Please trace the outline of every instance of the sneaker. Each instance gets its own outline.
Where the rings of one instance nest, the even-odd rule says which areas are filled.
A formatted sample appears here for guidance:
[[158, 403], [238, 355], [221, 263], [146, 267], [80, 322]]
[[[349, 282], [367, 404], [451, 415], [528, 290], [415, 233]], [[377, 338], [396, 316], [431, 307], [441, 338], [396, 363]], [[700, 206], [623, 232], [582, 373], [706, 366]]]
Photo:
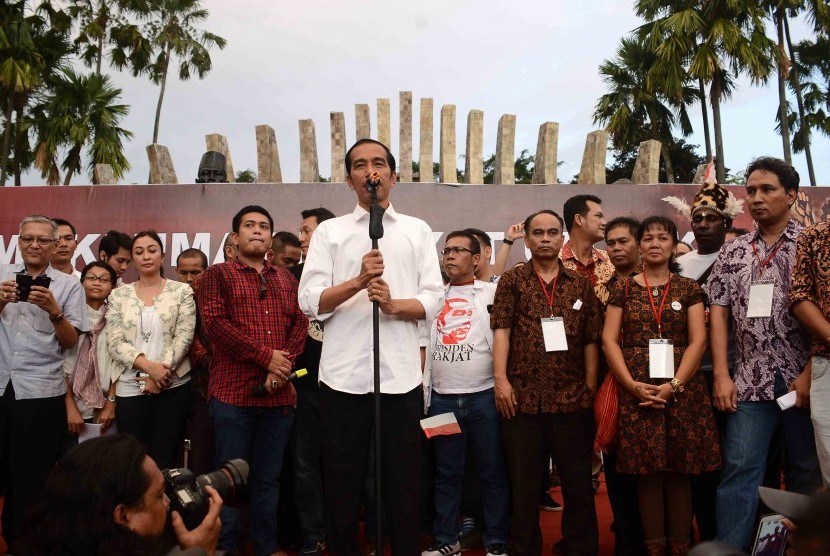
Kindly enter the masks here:
[[540, 502], [540, 509], [544, 511], [555, 512], [562, 511], [562, 506], [557, 502], [553, 498], [549, 492], [545, 491], [542, 495]]
[[457, 542], [450, 544], [436, 541], [436, 542], [429, 546], [426, 550], [421, 553], [421, 556], [449, 556], [461, 553], [460, 552], [460, 544]]
[[325, 549], [325, 542], [310, 538], [306, 539], [301, 550], [300, 554], [304, 556], [322, 556]]
[[486, 546], [486, 556], [506, 556], [506, 544], [502, 543], [492, 543]]

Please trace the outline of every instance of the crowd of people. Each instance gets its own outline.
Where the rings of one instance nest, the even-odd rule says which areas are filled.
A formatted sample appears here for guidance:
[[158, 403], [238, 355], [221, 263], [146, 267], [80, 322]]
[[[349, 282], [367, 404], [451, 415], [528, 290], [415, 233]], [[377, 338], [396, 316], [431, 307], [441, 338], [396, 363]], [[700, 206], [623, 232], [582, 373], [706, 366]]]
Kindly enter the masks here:
[[[170, 522], [181, 550], [239, 552], [242, 529], [255, 555], [283, 554], [286, 532], [278, 529], [281, 486], [292, 482], [301, 555], [374, 553], [374, 534], [381, 525], [394, 555], [453, 556], [478, 532], [487, 556], [541, 554], [540, 506], [562, 510], [562, 536], [552, 547], [556, 554], [597, 555], [600, 541], [594, 496], [600, 467], [605, 473], [618, 555], [686, 555], [695, 541], [712, 541], [749, 551], [758, 522], [761, 485], [789, 491], [811, 496], [830, 480], [830, 222], [804, 229], [789, 213], [800, 187], [797, 171], [781, 160], [762, 157], [748, 166], [745, 205], [709, 178], [691, 201], [669, 200], [689, 221], [698, 248], [681, 252], [675, 219], [657, 215], [605, 215], [600, 197], [576, 194], [558, 212], [544, 208], [509, 227], [496, 254], [488, 234], [472, 227], [448, 233], [437, 257], [432, 231], [424, 221], [398, 212], [389, 200], [396, 181], [395, 159], [385, 145], [365, 138], [346, 152], [347, 182], [358, 200], [353, 212], [339, 217], [321, 206], [300, 213], [299, 235], [277, 230], [267, 209], [249, 204], [233, 215], [223, 263], [209, 265], [203, 252], [188, 248], [176, 258], [176, 279], [164, 276], [164, 244], [154, 231], [110, 232], [100, 240], [99, 260], [74, 270], [75, 229], [67, 220], [34, 215], [21, 219], [18, 240], [23, 264], [0, 266], [0, 455], [4, 494], [3, 535], [22, 553], [117, 553], [143, 537], [161, 537], [167, 506], [158, 469], [187, 466], [200, 475], [235, 457], [249, 462], [248, 511], [228, 507], [211, 491], [211, 511], [197, 530], [187, 531], [177, 513]], [[381, 422], [374, 423], [372, 305], [379, 306]], [[451, 413], [461, 432], [426, 439], [419, 421]], [[374, 523], [373, 451], [381, 452], [384, 523]], [[382, 212], [383, 235], [375, 249], [368, 234], [373, 198], [365, 184], [377, 178], [376, 201]], [[790, 538], [813, 548], [809, 516], [791, 515], [805, 524]], [[508, 269], [511, 248], [521, 239], [531, 258]], [[756, 225], [752, 231], [733, 229], [733, 219], [746, 208]], [[561, 484], [562, 502], [550, 500], [550, 476]], [[122, 277], [132, 264], [139, 278], [126, 285]], [[107, 438], [77, 444], [89, 431]], [[60, 539], [78, 529], [72, 544]], [[362, 547], [359, 522], [366, 515]], [[83, 521], [108, 520], [85, 528]]]

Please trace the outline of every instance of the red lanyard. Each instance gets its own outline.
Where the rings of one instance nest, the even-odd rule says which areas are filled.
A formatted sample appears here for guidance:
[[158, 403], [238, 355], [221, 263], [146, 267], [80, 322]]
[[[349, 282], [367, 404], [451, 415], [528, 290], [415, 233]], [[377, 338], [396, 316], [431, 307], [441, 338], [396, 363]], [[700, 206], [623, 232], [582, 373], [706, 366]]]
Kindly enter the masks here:
[[650, 286], [647, 279], [645, 272], [643, 272], [643, 277], [647, 291], [647, 296], [650, 302], [654, 316], [658, 326], [658, 333], [660, 338], [662, 338], [662, 314], [665, 302], [669, 292], [670, 287], [671, 273], [666, 283], [666, 287], [661, 301], [659, 311], [658, 311], [654, 301]]
[[777, 252], [783, 244], [783, 233], [780, 239], [777, 241], [775, 246], [771, 252], [766, 259], [762, 261], [759, 255], [755, 242], [753, 240], [752, 245], [753, 251], [760, 265], [760, 275], [763, 276], [764, 271], [766, 267], [770, 264]]
[[550, 309], [550, 314], [552, 318], [553, 314], [553, 304], [555, 297], [555, 289], [559, 274], [559, 273], [555, 276], [552, 287], [550, 296], [548, 294], [546, 285], [540, 274], [536, 272], [538, 278], [541, 286], [549, 305]]

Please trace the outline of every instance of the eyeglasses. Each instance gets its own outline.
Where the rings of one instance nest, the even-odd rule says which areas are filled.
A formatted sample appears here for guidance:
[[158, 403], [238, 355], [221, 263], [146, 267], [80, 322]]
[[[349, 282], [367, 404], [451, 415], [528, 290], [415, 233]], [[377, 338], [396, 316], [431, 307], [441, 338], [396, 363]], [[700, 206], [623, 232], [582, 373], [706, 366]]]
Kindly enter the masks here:
[[260, 299], [265, 299], [265, 298], [267, 294], [267, 284], [265, 276], [265, 274], [259, 274], [261, 280], [259, 293]]
[[92, 282], [96, 282], [104, 284], [107, 283], [111, 283], [111, 276], [99, 276], [88, 274], [84, 277], [84, 281], [92, 283]]
[[457, 255], [465, 252], [474, 253], [471, 249], [463, 247], [445, 247], [441, 252], [442, 256], [446, 256], [450, 254]]
[[53, 244], [56, 240], [53, 238], [44, 237], [20, 236], [18, 239], [21, 246], [27, 247], [36, 242], [40, 246], [45, 247]]

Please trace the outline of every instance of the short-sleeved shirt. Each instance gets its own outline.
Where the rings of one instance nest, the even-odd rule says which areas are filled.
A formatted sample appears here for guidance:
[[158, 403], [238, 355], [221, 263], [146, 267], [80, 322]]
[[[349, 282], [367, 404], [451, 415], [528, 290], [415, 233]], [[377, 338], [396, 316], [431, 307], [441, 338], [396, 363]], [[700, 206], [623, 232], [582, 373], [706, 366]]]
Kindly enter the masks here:
[[[552, 311], [531, 260], [525, 265], [511, 269], [503, 274], [498, 286], [491, 315], [492, 329], [511, 328], [507, 370], [507, 376], [518, 398], [518, 409], [524, 413], [565, 413], [590, 408], [593, 404], [593, 393], [588, 389], [585, 380], [584, 349], [586, 345], [598, 342], [601, 334], [602, 308], [591, 283], [587, 278], [567, 269], [561, 263], [553, 298]], [[550, 317], [552, 312], [554, 316], [563, 318], [568, 345], [568, 351], [546, 352], [540, 319]], [[546, 284], [548, 295], [552, 284]]]
[[[65, 356], [47, 312], [29, 302], [8, 303], [0, 314], [0, 396], [4, 393], [9, 381], [13, 384], [16, 399], [34, 399], [58, 396], [66, 393], [62, 364]], [[88, 321], [84, 290], [78, 280], [49, 266], [44, 273], [51, 279], [49, 287], [66, 319], [81, 332], [88, 331]], [[0, 264], [0, 282], [16, 279], [14, 275], [24, 270], [24, 264], [10, 265]]]
[[576, 272], [589, 279], [594, 287], [597, 296], [603, 304], [607, 303], [608, 296], [607, 283], [615, 273], [615, 267], [608, 257], [607, 252], [596, 248], [592, 248], [591, 260], [587, 265], [582, 263], [573, 252], [569, 242], [567, 241], [560, 252], [560, 258], [564, 266], [569, 270]]
[[[803, 371], [809, 354], [809, 336], [790, 312], [788, 296], [792, 271], [796, 250], [796, 239], [803, 226], [791, 218], [780, 239], [773, 245], [767, 245], [757, 228], [752, 232], [739, 237], [723, 246], [707, 283], [710, 304], [730, 308], [736, 339], [736, 352], [733, 373], [739, 401], [769, 401], [774, 399], [775, 373], [780, 373], [788, 385]], [[752, 282], [774, 280], [771, 317], [747, 318], [748, 303]], [[762, 275], [759, 261], [764, 261], [777, 249]]]
[[[791, 285], [789, 295], [789, 302], [791, 306], [801, 301], [810, 301], [818, 307], [826, 319], [830, 321], [830, 221], [824, 221], [802, 231], [797, 240], [796, 260], [793, 268]], [[812, 343], [812, 354], [830, 357], [830, 344], [825, 340], [814, 337]]]

